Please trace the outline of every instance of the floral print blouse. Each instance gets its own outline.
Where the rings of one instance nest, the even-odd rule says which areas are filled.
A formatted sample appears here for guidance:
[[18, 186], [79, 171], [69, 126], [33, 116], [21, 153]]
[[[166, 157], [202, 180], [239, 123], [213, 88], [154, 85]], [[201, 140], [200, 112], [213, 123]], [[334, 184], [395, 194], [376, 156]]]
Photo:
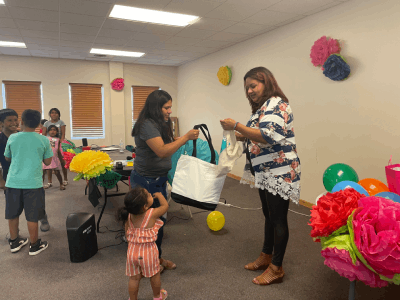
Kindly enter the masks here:
[[244, 146], [248, 148], [250, 155], [251, 162], [255, 172], [255, 176], [251, 175], [249, 162], [247, 161], [241, 183], [247, 183], [256, 188], [266, 189], [274, 195], [278, 194], [285, 200], [291, 200], [298, 205], [300, 198], [300, 177], [301, 175], [300, 162], [297, 152], [293, 124], [293, 115], [289, 104], [285, 102], [279, 97], [272, 97], [265, 102], [262, 107], [253, 114], [247, 124], [247, 127], [260, 129], [262, 135], [266, 142], [265, 144], [252, 141], [246, 141]]

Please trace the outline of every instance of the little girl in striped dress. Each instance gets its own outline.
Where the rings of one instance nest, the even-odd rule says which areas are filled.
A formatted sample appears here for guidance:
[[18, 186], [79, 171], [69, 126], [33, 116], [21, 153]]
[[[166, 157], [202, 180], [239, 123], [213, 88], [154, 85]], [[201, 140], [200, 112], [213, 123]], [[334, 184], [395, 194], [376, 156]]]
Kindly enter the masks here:
[[[118, 210], [117, 219], [125, 224], [126, 237], [129, 243], [128, 246], [126, 270], [126, 275], [130, 277], [128, 287], [130, 300], [137, 300], [140, 281], [142, 277], [149, 277], [153, 291], [154, 300], [163, 300], [167, 298], [167, 292], [161, 289], [159, 252], [155, 242], [157, 238], [158, 231], [164, 222], [158, 219], [168, 211], [168, 204], [164, 196], [160, 193], [156, 193], [152, 196], [146, 189], [138, 186], [127, 193], [124, 199], [124, 206]], [[158, 199], [161, 206], [156, 208], [150, 208], [153, 203], [153, 197]]]

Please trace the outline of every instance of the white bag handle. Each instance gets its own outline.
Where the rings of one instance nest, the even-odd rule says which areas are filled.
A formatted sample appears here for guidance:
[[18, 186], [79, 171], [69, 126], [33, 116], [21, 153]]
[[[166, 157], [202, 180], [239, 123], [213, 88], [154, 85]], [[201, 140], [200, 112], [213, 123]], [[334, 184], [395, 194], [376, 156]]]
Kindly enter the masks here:
[[229, 157], [233, 157], [237, 152], [239, 147], [240, 147], [240, 143], [237, 142], [234, 130], [225, 130], [223, 131], [223, 135], [226, 139], [227, 143], [226, 151]]

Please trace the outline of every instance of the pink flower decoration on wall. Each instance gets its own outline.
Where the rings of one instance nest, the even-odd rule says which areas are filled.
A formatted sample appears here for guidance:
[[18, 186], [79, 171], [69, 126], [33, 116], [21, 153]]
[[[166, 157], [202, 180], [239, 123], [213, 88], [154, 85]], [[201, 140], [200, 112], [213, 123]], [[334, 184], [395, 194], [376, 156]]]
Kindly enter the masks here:
[[[340, 45], [338, 41], [338, 40], [331, 38], [327, 38], [326, 36], [322, 36], [321, 38], [315, 41], [313, 46], [312, 46], [310, 55], [311, 61], [314, 66], [323, 66], [325, 62], [328, 58], [331, 55], [335, 53], [340, 53], [341, 49]], [[323, 67], [320, 68], [323, 70]]]
[[117, 90], [119, 91], [123, 90], [124, 86], [124, 79], [122, 78], [118, 78], [114, 79], [111, 83], [111, 86], [113, 90]]

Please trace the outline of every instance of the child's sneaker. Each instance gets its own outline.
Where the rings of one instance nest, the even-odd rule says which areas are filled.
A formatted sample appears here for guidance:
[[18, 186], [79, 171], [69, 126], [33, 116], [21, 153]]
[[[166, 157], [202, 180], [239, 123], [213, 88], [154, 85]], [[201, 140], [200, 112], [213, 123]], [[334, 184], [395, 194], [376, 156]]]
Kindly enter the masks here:
[[33, 246], [31, 242], [30, 246], [29, 255], [36, 255], [43, 251], [44, 250], [48, 247], [48, 243], [46, 241], [42, 242], [41, 239], [38, 239], [36, 243]]
[[28, 238], [26, 238], [24, 239], [18, 236], [14, 241], [11, 241], [11, 239], [8, 239], [8, 240], [11, 250], [12, 253], [18, 252], [20, 249], [28, 243]]

